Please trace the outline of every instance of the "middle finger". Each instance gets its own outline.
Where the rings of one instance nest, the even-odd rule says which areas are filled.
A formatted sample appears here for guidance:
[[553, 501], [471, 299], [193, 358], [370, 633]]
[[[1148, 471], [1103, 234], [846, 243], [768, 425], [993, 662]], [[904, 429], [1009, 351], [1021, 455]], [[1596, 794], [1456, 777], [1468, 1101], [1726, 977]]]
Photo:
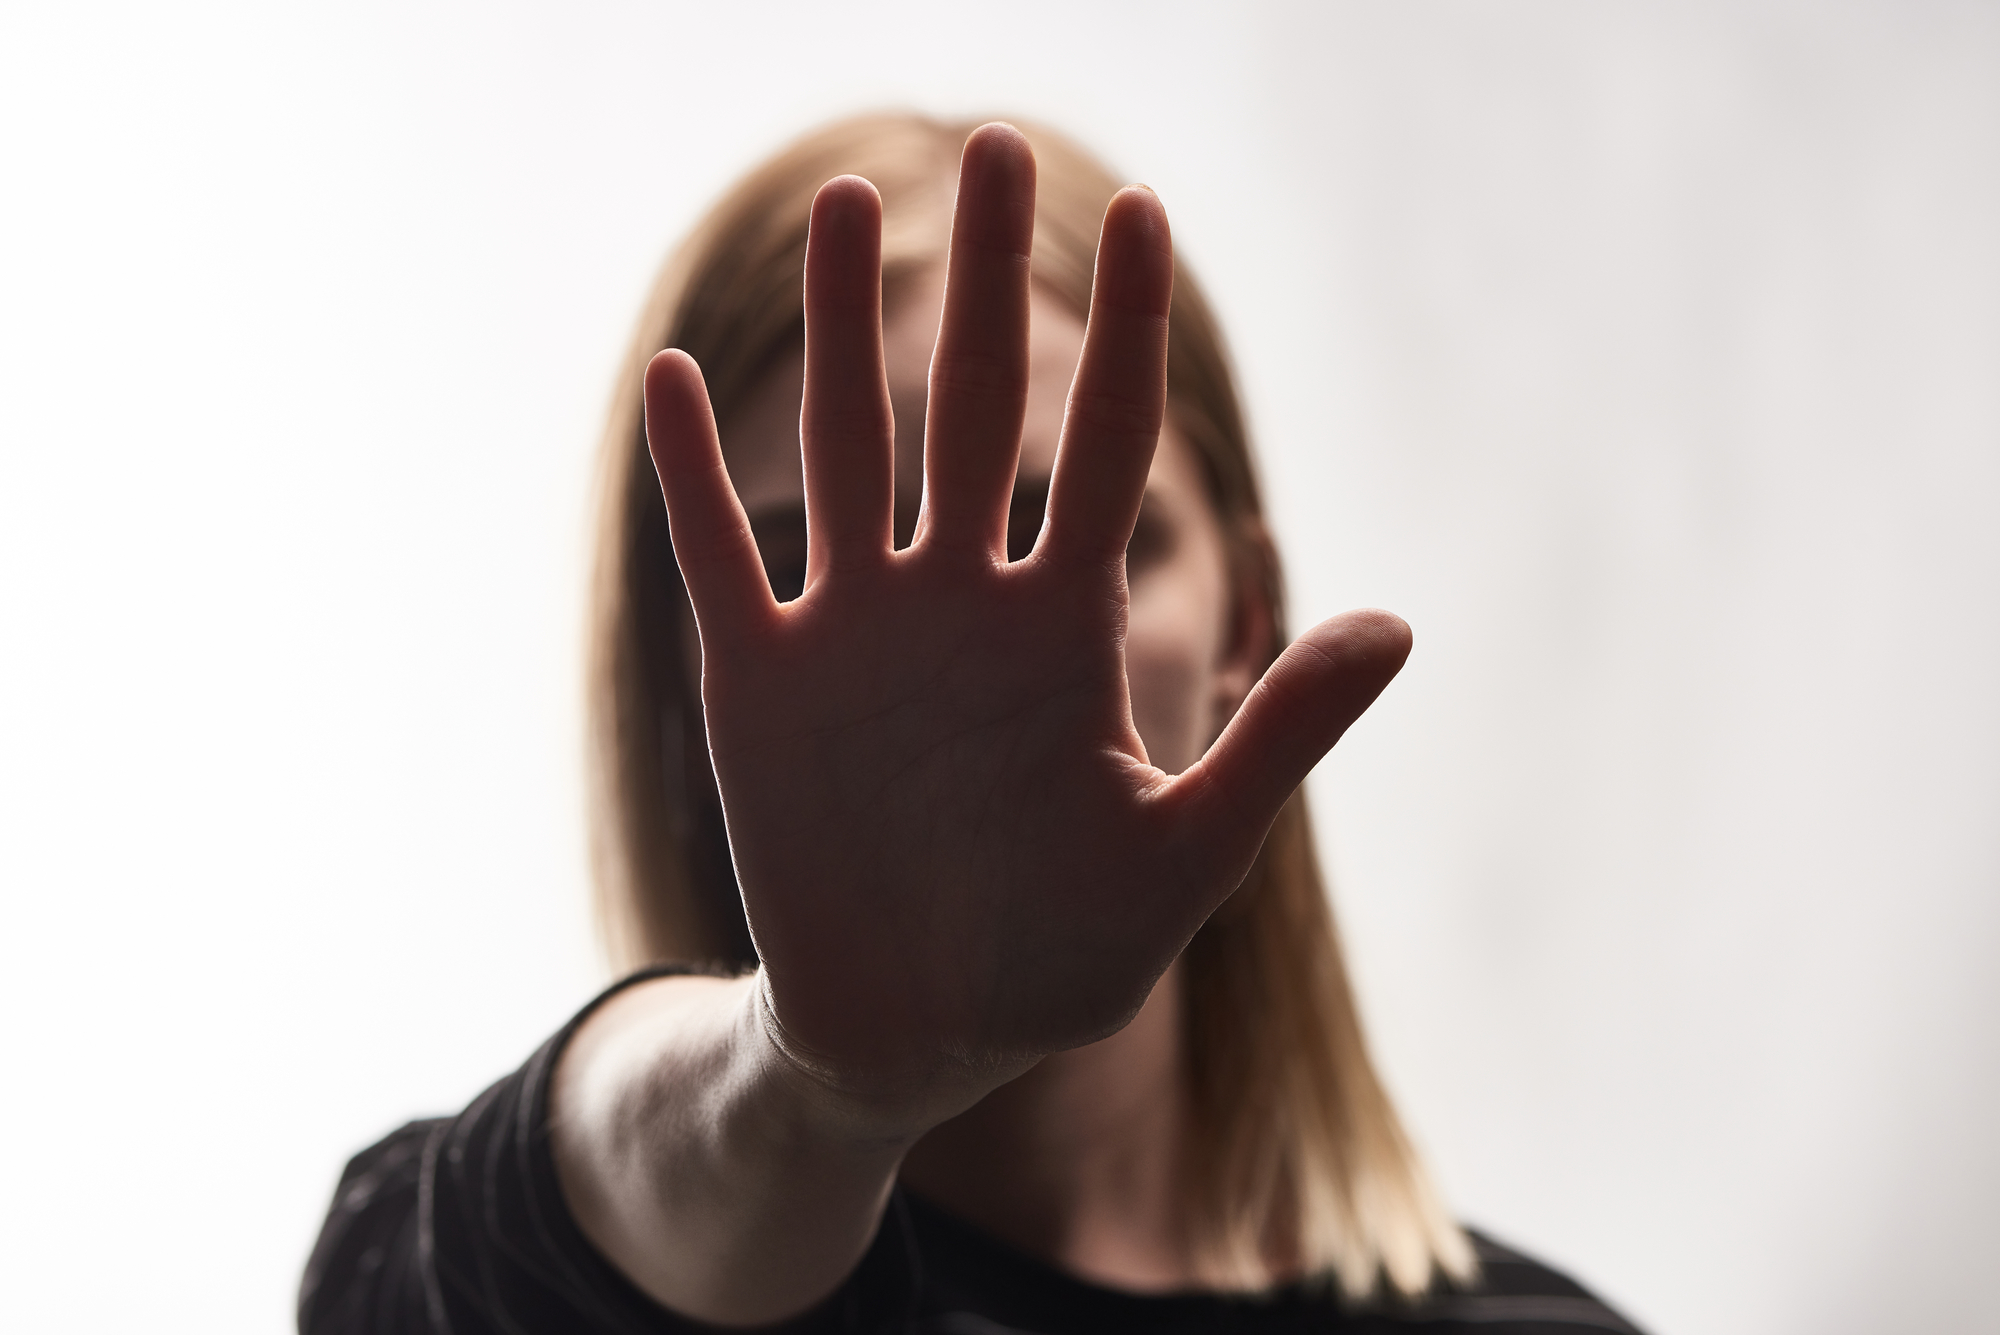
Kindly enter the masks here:
[[931, 366], [925, 437], [925, 493], [916, 542], [1004, 558], [1008, 512], [1018, 456], [1027, 392], [1030, 258], [1034, 221], [1035, 160], [1025, 137], [1012, 127], [995, 122], [977, 129], [967, 141], [962, 160], [939, 338]]

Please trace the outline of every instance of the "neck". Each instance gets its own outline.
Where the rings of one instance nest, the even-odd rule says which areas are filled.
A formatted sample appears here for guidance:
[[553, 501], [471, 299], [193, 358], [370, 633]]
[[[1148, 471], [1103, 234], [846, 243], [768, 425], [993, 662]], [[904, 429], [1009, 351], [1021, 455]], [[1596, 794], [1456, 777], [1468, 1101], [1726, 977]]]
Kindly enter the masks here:
[[1176, 964], [1160, 981], [1137, 1017], [1121, 1032], [1087, 1047], [1051, 1056], [965, 1113], [933, 1129], [913, 1148], [900, 1170], [903, 1183], [922, 1196], [1015, 1247], [1090, 1281], [1135, 1291], [1165, 1291], [1196, 1283], [1187, 1249], [1178, 1170], [1187, 1118], [1180, 970]]

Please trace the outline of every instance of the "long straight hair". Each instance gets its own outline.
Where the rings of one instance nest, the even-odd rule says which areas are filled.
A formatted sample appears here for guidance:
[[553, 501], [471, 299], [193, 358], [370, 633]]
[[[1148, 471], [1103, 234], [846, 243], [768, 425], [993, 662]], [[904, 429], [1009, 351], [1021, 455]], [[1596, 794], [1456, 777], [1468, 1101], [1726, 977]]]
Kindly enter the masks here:
[[[684, 598], [660, 492], [644, 441], [642, 374], [654, 352], [678, 346], [698, 361], [724, 430], [770, 366], [803, 343], [802, 275], [811, 198], [825, 180], [848, 172], [869, 178], [883, 198], [884, 305], [945, 256], [959, 151], [974, 123], [945, 123], [914, 115], [873, 115], [841, 121], [799, 140], [741, 180], [671, 256], [648, 301], [618, 388], [604, 447], [589, 643], [589, 741], [599, 918], [615, 968], [682, 959], [747, 970], [756, 963], [731, 862], [682, 625]], [[1184, 955], [1186, 1050], [1193, 1125], [1181, 1174], [1196, 1266], [1216, 1286], [1249, 1289], [1269, 1283], [1276, 1255], [1360, 1298], [1387, 1284], [1406, 1295], [1475, 1270], [1470, 1244], [1443, 1209], [1383, 1089], [1363, 1037], [1301, 795], [1283, 808], [1246, 882], [1197, 934]], [[1273, 613], [1263, 666], [1284, 648], [1280, 569], [1266, 529], [1249, 443], [1220, 329], [1194, 281], [1178, 268], [1169, 320], [1168, 415], [1198, 456], [1238, 587], [1260, 588]], [[1023, 125], [1040, 164], [1031, 272], [1040, 288], [1087, 316], [1100, 220], [1120, 182], [1070, 141], [1046, 129]]]

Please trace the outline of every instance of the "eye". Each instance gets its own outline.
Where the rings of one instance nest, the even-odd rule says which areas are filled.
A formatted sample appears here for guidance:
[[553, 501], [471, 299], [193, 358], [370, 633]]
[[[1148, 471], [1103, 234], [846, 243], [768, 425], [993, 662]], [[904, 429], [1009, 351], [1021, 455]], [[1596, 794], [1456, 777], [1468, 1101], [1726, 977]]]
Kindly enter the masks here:
[[[1127, 549], [1128, 579], [1162, 563], [1173, 554], [1176, 544], [1174, 526], [1152, 494], [1148, 493], [1144, 500]], [[1048, 479], [1023, 481], [1015, 491], [1010, 510], [1008, 528], [1008, 558], [1010, 562], [1022, 560], [1032, 552], [1044, 522], [1047, 507]]]
[[1126, 561], [1128, 581], [1163, 563], [1172, 555], [1176, 545], [1173, 525], [1149, 495], [1143, 503], [1128, 546]]
[[1040, 533], [1046, 512], [1048, 487], [1046, 479], [1037, 482], [1024, 482], [1014, 493], [1009, 515], [1007, 541], [1009, 562], [1022, 560], [1031, 553]]
[[802, 594], [806, 576], [807, 536], [805, 515], [802, 510], [759, 516], [752, 521], [752, 529], [774, 597], [780, 602], [791, 602]]
[[777, 565], [766, 563], [766, 571], [775, 599], [781, 603], [787, 603], [795, 600], [802, 595], [806, 574], [806, 562], [802, 559]]

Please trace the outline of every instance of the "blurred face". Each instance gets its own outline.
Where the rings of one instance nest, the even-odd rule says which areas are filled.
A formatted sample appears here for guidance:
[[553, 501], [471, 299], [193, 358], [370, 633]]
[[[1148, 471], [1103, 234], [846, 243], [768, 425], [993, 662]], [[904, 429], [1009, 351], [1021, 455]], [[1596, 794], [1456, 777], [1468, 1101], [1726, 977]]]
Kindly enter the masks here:
[[[1198, 759], [1253, 684], [1263, 609], [1242, 607], [1230, 580], [1222, 536], [1192, 449], [1170, 424], [1161, 437], [1127, 559], [1131, 609], [1126, 653], [1134, 722], [1154, 766], [1177, 773]], [[727, 467], [752, 524], [774, 592], [781, 601], [799, 595], [806, 569], [806, 521], [798, 432], [803, 383], [803, 354], [793, 354], [772, 369], [751, 399], [720, 426]], [[1033, 547], [1042, 518], [1070, 383], [1080, 356], [1085, 326], [1069, 309], [1036, 289], [1031, 304], [1030, 384], [1009, 537], [1010, 559], [1021, 559]], [[923, 435], [929, 365], [937, 334], [943, 294], [941, 269], [907, 295], [885, 320], [885, 354], [896, 423], [896, 522], [898, 546], [908, 543], [921, 497]], [[684, 644], [696, 644], [691, 615], [684, 627]]]

